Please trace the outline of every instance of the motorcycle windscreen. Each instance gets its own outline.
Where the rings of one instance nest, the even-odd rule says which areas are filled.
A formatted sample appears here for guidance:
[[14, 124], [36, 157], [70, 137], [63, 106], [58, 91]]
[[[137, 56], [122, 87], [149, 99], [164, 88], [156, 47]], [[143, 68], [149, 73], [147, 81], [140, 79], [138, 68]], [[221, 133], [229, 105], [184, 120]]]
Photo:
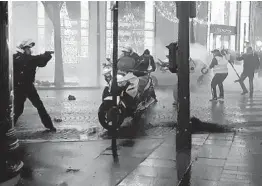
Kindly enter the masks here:
[[126, 56], [124, 56], [120, 58], [117, 65], [118, 69], [118, 70], [122, 71], [126, 71], [133, 70], [135, 67], [136, 63], [134, 59], [130, 57]]

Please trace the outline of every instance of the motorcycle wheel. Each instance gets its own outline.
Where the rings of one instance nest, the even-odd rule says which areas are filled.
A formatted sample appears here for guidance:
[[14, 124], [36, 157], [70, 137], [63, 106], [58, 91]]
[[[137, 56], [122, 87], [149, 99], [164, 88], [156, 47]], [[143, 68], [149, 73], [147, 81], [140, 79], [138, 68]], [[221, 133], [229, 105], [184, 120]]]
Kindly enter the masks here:
[[154, 87], [158, 86], [158, 80], [155, 76], [151, 76], [151, 79], [152, 77]]
[[118, 116], [117, 121], [117, 126], [113, 126], [111, 121], [107, 119], [109, 119], [110, 111], [112, 116], [113, 113], [120, 112], [113, 108], [113, 102], [109, 101], [105, 101], [107, 102], [104, 102], [100, 105], [98, 113], [98, 117], [99, 121], [103, 128], [109, 131], [111, 131], [119, 128], [123, 122], [124, 120], [123, 114], [117, 113]]

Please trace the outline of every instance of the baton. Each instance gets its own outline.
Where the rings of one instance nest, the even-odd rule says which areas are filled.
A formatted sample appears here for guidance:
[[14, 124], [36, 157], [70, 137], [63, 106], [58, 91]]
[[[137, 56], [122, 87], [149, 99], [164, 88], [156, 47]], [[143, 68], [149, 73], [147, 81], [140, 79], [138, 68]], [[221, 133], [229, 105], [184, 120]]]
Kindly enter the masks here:
[[240, 76], [234, 67], [234, 65], [230, 62], [229, 62], [233, 69], [237, 75], [240, 80]]

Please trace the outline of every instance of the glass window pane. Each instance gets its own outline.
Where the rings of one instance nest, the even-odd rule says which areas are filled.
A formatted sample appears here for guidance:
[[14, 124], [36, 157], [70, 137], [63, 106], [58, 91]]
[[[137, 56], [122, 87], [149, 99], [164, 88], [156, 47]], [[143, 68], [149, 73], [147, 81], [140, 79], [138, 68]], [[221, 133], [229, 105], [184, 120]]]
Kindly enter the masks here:
[[152, 22], [146, 22], [145, 25], [145, 30], [154, 30], [154, 23]]
[[87, 28], [88, 26], [88, 21], [86, 20], [81, 20], [81, 28]]
[[154, 36], [154, 32], [150, 31], [144, 31], [144, 34], [146, 38], [153, 38]]
[[82, 29], [81, 32], [81, 36], [88, 36], [88, 33], [86, 29]]
[[236, 26], [236, 21], [237, 7], [237, 3], [238, 2], [232, 1], [230, 3], [230, 8], [229, 17], [230, 15], [229, 20], [229, 25], [232, 26]]
[[153, 1], [145, 1], [145, 22], [154, 22], [154, 8]]
[[45, 16], [45, 10], [43, 5], [41, 1], [38, 1], [38, 18], [44, 18]]
[[112, 29], [112, 22], [109, 22], [108, 20], [107, 25], [107, 29]]
[[39, 18], [38, 21], [38, 25], [40, 26], [44, 26], [45, 24], [45, 20], [43, 18]]
[[88, 55], [88, 46], [81, 46], [81, 56], [87, 57]]
[[249, 16], [249, 11], [250, 7], [248, 6], [250, 6], [250, 2], [248, 1], [242, 1], [241, 4], [241, 16], [245, 17], [243, 16]]
[[149, 39], [145, 38], [145, 40], [144, 44], [147, 46], [153, 46], [154, 39], [153, 41], [153, 39]]
[[88, 37], [81, 37], [81, 45], [88, 45]]
[[230, 48], [231, 50], [235, 50], [235, 43], [236, 41], [235, 42], [235, 38], [236, 40], [235, 35], [231, 35], [233, 36], [230, 36]]
[[89, 10], [88, 3], [90, 2], [86, 1], [81, 1], [81, 19], [85, 19], [88, 20], [89, 18]]
[[38, 31], [40, 35], [44, 35], [45, 31], [45, 28], [38, 28]]

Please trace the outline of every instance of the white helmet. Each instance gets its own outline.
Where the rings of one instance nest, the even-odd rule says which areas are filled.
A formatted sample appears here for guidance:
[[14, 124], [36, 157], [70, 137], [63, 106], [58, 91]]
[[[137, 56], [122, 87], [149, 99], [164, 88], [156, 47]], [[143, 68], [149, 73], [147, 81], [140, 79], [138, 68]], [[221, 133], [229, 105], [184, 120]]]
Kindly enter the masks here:
[[128, 46], [129, 47], [123, 47], [122, 52], [125, 52], [132, 53], [133, 51], [132, 47]]
[[20, 43], [17, 47], [18, 49], [22, 49], [22, 50], [27, 47], [31, 48], [35, 46], [35, 42], [34, 42], [30, 39], [26, 40], [25, 40]]

